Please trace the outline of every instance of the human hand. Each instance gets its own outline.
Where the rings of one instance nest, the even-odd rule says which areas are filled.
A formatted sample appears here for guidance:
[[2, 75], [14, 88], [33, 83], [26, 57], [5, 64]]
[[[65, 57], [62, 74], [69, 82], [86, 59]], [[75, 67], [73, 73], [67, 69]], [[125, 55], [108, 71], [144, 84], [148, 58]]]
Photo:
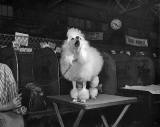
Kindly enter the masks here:
[[22, 115], [26, 114], [27, 110], [27, 109], [24, 105], [23, 107], [22, 105], [21, 110]]
[[25, 115], [27, 111], [27, 108], [25, 106], [21, 106], [21, 107], [16, 109], [16, 111], [15, 109], [16, 113], [20, 114]]
[[22, 97], [21, 99], [21, 94], [19, 94], [12, 100], [11, 105], [12, 108], [17, 108], [21, 107], [21, 101]]

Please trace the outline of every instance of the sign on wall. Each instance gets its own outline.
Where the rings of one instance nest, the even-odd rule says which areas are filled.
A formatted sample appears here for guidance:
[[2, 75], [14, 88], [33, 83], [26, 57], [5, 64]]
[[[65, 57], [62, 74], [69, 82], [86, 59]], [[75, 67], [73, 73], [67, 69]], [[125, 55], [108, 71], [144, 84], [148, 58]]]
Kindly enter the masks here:
[[103, 32], [85, 32], [85, 35], [88, 40], [103, 40]]
[[127, 44], [134, 46], [144, 47], [148, 47], [148, 40], [147, 39], [143, 39], [137, 38], [130, 36], [126, 35], [125, 37], [126, 41], [126, 45]]
[[15, 41], [19, 43], [20, 45], [24, 46], [28, 46], [28, 43], [29, 35], [27, 34], [16, 32], [15, 33]]

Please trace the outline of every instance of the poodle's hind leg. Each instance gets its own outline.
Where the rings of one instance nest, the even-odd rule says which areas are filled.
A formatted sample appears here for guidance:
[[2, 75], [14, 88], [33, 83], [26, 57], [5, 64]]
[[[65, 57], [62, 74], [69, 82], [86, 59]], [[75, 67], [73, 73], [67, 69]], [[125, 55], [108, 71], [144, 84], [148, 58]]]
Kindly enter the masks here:
[[94, 88], [98, 87], [99, 83], [99, 78], [100, 77], [96, 76], [94, 77], [93, 77], [90, 83], [90, 87]]
[[86, 82], [83, 82], [82, 86], [83, 84], [83, 87], [81, 91], [81, 95], [80, 100], [82, 103], [86, 103], [86, 100], [90, 99], [89, 98], [89, 91], [86, 87], [87, 83], [86, 85]]

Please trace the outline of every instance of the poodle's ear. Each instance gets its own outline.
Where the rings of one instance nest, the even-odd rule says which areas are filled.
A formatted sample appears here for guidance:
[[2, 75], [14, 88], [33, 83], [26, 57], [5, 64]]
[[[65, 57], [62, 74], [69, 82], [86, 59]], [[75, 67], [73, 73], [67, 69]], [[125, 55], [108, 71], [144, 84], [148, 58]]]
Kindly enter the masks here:
[[67, 40], [64, 40], [61, 47], [63, 48], [66, 47], [66, 46], [68, 42]]

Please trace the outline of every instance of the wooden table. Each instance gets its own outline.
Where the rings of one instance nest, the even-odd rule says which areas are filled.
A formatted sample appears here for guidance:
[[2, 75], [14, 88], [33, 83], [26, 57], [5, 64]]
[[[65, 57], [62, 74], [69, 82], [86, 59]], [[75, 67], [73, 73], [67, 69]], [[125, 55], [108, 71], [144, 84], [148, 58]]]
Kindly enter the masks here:
[[[95, 101], [95, 99], [91, 99], [86, 102], [87, 103], [73, 102], [69, 95], [65, 95], [49, 96], [47, 97], [54, 103], [52, 103], [55, 109], [56, 113], [57, 116], [61, 127], [64, 127], [64, 124], [61, 115], [59, 111], [57, 103], [58, 104], [69, 105], [75, 108], [79, 108], [80, 110], [80, 111], [73, 125], [73, 127], [78, 127], [81, 120], [84, 114], [87, 110], [94, 109], [100, 109], [106, 107], [120, 105], [125, 105], [123, 109], [118, 117], [115, 121], [112, 127], [117, 127], [117, 126], [124, 115], [132, 103], [134, 103], [138, 100], [137, 99], [136, 97], [128, 97], [113, 95], [103, 94], [99, 94]], [[103, 112], [100, 112], [100, 116], [105, 127], [109, 127], [109, 125], [107, 121]]]

